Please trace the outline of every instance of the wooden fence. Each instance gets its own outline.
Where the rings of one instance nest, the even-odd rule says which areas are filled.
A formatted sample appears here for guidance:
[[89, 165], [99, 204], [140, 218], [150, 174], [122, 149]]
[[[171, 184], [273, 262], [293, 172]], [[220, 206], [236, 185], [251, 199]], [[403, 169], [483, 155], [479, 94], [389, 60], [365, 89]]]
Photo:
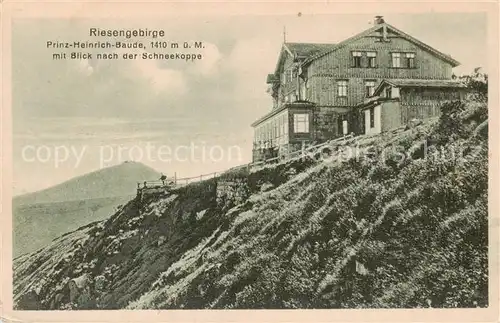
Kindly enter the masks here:
[[175, 188], [187, 185], [188, 184], [219, 177], [220, 176], [229, 173], [233, 171], [245, 169], [249, 171], [259, 167], [264, 167], [271, 164], [277, 164], [281, 162], [286, 162], [297, 158], [301, 158], [310, 154], [314, 154], [321, 151], [323, 148], [344, 142], [355, 137], [351, 134], [346, 136], [322, 143], [314, 146], [304, 147], [300, 150], [294, 151], [282, 156], [272, 158], [257, 162], [253, 162], [236, 166], [220, 172], [215, 172], [191, 177], [177, 178], [177, 176], [169, 177], [164, 181], [160, 180], [150, 181], [145, 181], [141, 183], [137, 182], [137, 189], [139, 190], [151, 188], [157, 188], [164, 187]]

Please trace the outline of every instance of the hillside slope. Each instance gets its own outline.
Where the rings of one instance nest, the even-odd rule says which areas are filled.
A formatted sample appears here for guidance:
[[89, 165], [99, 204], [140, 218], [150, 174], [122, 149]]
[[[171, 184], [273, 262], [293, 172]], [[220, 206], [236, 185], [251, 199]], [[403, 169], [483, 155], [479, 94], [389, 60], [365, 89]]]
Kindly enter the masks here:
[[52, 240], [67, 232], [74, 230], [83, 225], [108, 218], [115, 211], [116, 207], [129, 201], [136, 193], [136, 183], [145, 180], [155, 180], [159, 178], [159, 173], [147, 166], [136, 162], [127, 162], [83, 175], [42, 191], [19, 196], [13, 199], [13, 253], [14, 257], [36, 250], [49, 244]]
[[54, 239], [66, 233], [93, 222], [106, 219], [114, 213], [119, 205], [123, 205], [136, 195], [127, 195], [129, 196], [107, 197], [74, 201], [20, 205], [14, 206], [13, 213], [14, 217], [13, 226], [13, 256], [16, 257], [39, 249], [46, 246]]
[[[310, 157], [254, 171], [227, 173], [217, 182], [210, 180], [186, 186], [169, 195], [151, 196], [131, 201], [108, 219], [80, 229], [57, 240], [40, 252], [17, 259], [14, 265], [14, 290], [16, 306], [20, 309], [146, 308], [151, 309], [182, 308], [342, 308], [471, 307], [488, 305], [487, 239], [488, 211], [487, 185], [488, 179], [488, 145], [487, 108], [485, 103], [470, 102], [465, 105], [457, 103], [444, 106], [442, 117], [435, 122], [371, 137], [362, 136], [333, 149], [333, 157], [320, 160]], [[216, 194], [224, 180], [240, 183], [235, 189], [222, 196]], [[67, 282], [74, 277], [82, 291], [70, 291]], [[460, 154], [452, 158], [451, 151]]]

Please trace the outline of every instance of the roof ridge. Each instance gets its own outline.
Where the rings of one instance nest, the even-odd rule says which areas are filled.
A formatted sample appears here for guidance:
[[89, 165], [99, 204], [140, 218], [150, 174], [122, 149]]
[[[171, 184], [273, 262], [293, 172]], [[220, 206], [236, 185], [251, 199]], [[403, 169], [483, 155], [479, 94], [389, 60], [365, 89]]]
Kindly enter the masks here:
[[332, 42], [285, 42], [285, 44], [323, 44], [327, 45], [332, 44], [336, 44]]
[[429, 51], [449, 62], [455, 67], [461, 64], [449, 55], [442, 52], [426, 44], [412, 36], [389, 24], [385, 22], [375, 25], [370, 28], [356, 34], [336, 44], [335, 43], [335, 47], [314, 55], [306, 59], [303, 63], [303, 65], [307, 64], [314, 60], [333, 52], [348, 43], [363, 37], [368, 34], [384, 26], [391, 29], [405, 38], [409, 41], [414, 43], [419, 46], [420, 46]]

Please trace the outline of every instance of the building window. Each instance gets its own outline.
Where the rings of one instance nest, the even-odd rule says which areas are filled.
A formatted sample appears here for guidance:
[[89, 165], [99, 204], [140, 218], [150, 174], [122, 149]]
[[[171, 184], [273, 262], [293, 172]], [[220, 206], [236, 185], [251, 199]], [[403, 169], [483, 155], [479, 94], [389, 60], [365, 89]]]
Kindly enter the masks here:
[[282, 116], [280, 119], [280, 132], [281, 136], [284, 136], [285, 134], [285, 120]]
[[341, 81], [337, 81], [338, 92], [338, 96], [341, 97], [346, 97], [347, 95], [347, 81], [343, 80]]
[[294, 132], [297, 133], [308, 133], [309, 131], [309, 114], [294, 114]]
[[287, 69], [285, 69], [282, 75], [282, 84], [284, 85], [288, 83], [292, 82], [293, 78], [292, 73], [293, 75], [293, 72], [291, 68]]
[[377, 53], [375, 52], [367, 52], [367, 58], [368, 62], [367, 67], [371, 68], [375, 68], [376, 66], [376, 59]]
[[361, 61], [362, 53], [360, 52], [354, 51], [356, 52], [352, 52], [352, 67], [361, 67]]
[[392, 92], [392, 88], [390, 86], [386, 88], [385, 91], [385, 97], [387, 98], [391, 98], [392, 94], [391, 96]]
[[290, 84], [293, 80], [293, 69], [291, 68], [290, 67], [287, 71], [287, 82], [290, 82]]
[[415, 66], [415, 54], [413, 53], [406, 53], [407, 64], [407, 68], [414, 68]]
[[392, 67], [399, 68], [401, 67], [401, 53], [392, 53]]
[[374, 92], [375, 88], [375, 81], [365, 81], [365, 92], [367, 97], [372, 96]]
[[374, 118], [375, 114], [374, 111], [375, 113], [374, 109], [376, 108], [372, 107], [370, 109], [370, 114], [369, 112], [370, 118], [370, 128], [374, 128], [375, 126], [375, 122]]
[[283, 118], [283, 122], [284, 132], [285, 136], [288, 135], [288, 115], [284, 115]]

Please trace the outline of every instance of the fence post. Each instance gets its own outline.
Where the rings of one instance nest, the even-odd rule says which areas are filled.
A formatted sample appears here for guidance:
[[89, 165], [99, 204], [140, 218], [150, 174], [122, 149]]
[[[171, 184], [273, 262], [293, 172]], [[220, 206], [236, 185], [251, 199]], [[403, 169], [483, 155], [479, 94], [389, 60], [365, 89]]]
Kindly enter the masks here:
[[174, 172], [174, 185], [177, 185], [177, 179], [176, 172]]
[[200, 175], [200, 181], [202, 181], [203, 175]]

